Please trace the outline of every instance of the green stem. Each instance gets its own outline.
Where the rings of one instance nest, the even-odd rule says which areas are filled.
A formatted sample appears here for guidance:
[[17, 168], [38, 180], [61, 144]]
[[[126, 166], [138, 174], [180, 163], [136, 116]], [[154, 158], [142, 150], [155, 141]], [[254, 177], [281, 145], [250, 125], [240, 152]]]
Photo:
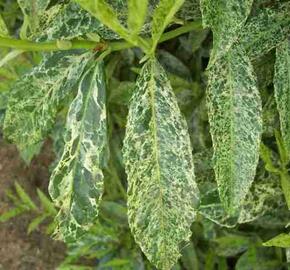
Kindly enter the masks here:
[[[57, 51], [61, 50], [84, 49], [88, 49], [90, 50], [95, 48], [98, 49], [103, 50], [109, 47], [111, 51], [117, 51], [129, 48], [135, 47], [134, 45], [129, 43], [125, 41], [109, 42], [101, 42], [97, 43], [93, 41], [81, 40], [71, 40], [71, 45], [63, 49], [59, 48], [57, 41], [53, 42], [42, 42], [40, 43], [23, 40], [8, 38], [4, 37], [0, 37], [0, 47], [16, 49], [27, 51]], [[196, 22], [192, 22], [186, 25], [180, 27], [174, 30], [165, 33], [160, 37], [159, 43], [172, 39], [178, 36], [193, 30], [198, 30], [202, 29], [202, 24], [198, 21]], [[145, 41], [150, 41], [149, 37], [147, 40]]]

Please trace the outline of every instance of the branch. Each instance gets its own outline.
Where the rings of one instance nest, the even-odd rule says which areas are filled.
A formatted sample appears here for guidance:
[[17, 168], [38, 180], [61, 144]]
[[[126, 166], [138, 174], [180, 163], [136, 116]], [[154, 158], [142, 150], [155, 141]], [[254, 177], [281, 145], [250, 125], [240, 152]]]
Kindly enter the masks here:
[[[104, 50], [108, 48], [112, 51], [117, 51], [125, 49], [134, 47], [135, 46], [125, 41], [101, 42], [97, 43], [93, 41], [81, 40], [73, 40], [69, 41], [70, 45], [61, 49], [57, 41], [53, 42], [44, 42], [40, 43], [23, 40], [1, 37], [0, 38], [0, 47], [5, 48], [9, 48], [21, 50], [26, 51], [56, 51], [63, 50], [82, 49], [86, 49], [90, 50], [94, 49], [99, 50]], [[202, 26], [200, 21], [196, 21], [187, 24], [176, 29], [165, 33], [160, 37], [159, 43], [172, 39], [178, 36], [193, 30], [201, 30]], [[151, 39], [146, 39], [149, 41]]]

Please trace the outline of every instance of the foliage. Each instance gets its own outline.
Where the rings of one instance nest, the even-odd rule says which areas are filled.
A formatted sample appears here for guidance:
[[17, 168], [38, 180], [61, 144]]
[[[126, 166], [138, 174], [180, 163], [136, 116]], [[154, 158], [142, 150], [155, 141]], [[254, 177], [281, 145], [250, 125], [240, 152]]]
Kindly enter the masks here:
[[[285, 269], [289, 257], [289, 237], [286, 226], [289, 222], [290, 192], [290, 177], [288, 172], [290, 147], [289, 99], [290, 83], [290, 2], [285, 0], [276, 1], [256, 0], [231, 1], [195, 0], [152, 0], [146, 1], [126, 0], [81, 0], [61, 1], [33, 0], [33, 6], [21, 0], [13, 4], [9, 1], [0, 0], [0, 43], [2, 60], [0, 64], [0, 124], [6, 140], [15, 144], [24, 160], [29, 163], [47, 137], [52, 137], [56, 159], [53, 166], [48, 190], [54, 204], [39, 190], [40, 208], [19, 185], [15, 185], [17, 196], [9, 191], [8, 196], [16, 206], [0, 216], [2, 222], [30, 210], [37, 215], [28, 228], [29, 233], [47, 218], [55, 220], [47, 228], [54, 228], [53, 236], [66, 242], [69, 254], [59, 269], [192, 269], [233, 269], [233, 261], [236, 269]], [[79, 264], [79, 258], [98, 259], [94, 267]]]

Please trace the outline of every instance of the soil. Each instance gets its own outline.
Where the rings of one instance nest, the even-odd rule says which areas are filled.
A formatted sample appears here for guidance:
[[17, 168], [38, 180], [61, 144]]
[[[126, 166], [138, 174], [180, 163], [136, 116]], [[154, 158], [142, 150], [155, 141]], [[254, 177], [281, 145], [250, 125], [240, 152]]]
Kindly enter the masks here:
[[[56, 269], [60, 262], [64, 259], [65, 253], [65, 246], [60, 242], [52, 240], [49, 236], [45, 235], [43, 227], [35, 231], [28, 235], [27, 230], [28, 225], [34, 216], [31, 214], [23, 214], [5, 223], [0, 223], [0, 270], [45, 270]], [[0, 214], [10, 209], [13, 205], [9, 200], [5, 194], [6, 189], [13, 189], [15, 181], [19, 183], [31, 197], [37, 203], [36, 188], [40, 189], [45, 193], [47, 193], [49, 174], [48, 168], [53, 159], [50, 142], [45, 143], [39, 156], [35, 158], [29, 166], [22, 161], [15, 146], [3, 142], [0, 137]]]

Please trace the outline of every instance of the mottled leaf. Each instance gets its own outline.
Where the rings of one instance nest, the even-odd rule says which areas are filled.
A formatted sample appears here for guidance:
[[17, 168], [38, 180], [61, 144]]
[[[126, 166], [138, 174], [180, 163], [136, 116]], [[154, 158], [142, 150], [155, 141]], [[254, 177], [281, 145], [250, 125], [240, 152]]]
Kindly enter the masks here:
[[152, 47], [154, 51], [160, 38], [162, 34], [167, 26], [172, 20], [176, 12], [180, 9], [184, 2], [184, 0], [160, 0], [160, 1], [153, 14], [152, 25], [152, 37], [153, 43]]
[[268, 52], [275, 47], [285, 39], [290, 30], [290, 16], [287, 15], [290, 11], [285, 11], [282, 7], [277, 10], [265, 9], [261, 9], [256, 15], [251, 17], [241, 32], [239, 39], [240, 44], [244, 47], [248, 55], [251, 59], [259, 57]]
[[264, 243], [262, 244], [265, 246], [272, 246], [286, 248], [290, 247], [290, 235], [285, 233], [283, 233], [271, 239]]
[[281, 131], [285, 147], [289, 157], [290, 153], [290, 44], [288, 40], [285, 40], [281, 45], [277, 47], [276, 52], [275, 72], [274, 79], [274, 84], [275, 96], [276, 102], [280, 117], [280, 121]]
[[71, 104], [67, 117], [65, 147], [61, 158], [51, 177], [49, 188], [50, 195], [55, 203], [60, 209], [56, 218], [58, 222], [58, 227], [57, 231], [64, 240], [69, 241], [77, 239], [84, 231], [90, 228], [95, 221], [98, 215], [99, 202], [103, 192], [103, 177], [102, 168], [104, 164], [105, 149], [107, 141], [106, 120], [105, 93], [104, 81], [102, 64], [98, 63], [94, 67], [87, 70], [83, 76], [80, 82], [77, 96]]
[[53, 125], [60, 103], [72, 90], [81, 75], [84, 68], [87, 62], [91, 57], [91, 53], [79, 54], [72, 52], [58, 52], [52, 54], [46, 55], [39, 66], [35, 67], [31, 72], [23, 76], [13, 87], [9, 100], [4, 123], [4, 130], [6, 137], [14, 143], [21, 149], [40, 142], [49, 131]]
[[140, 31], [145, 21], [147, 12], [148, 0], [141, 0], [143, 1], [137, 0], [128, 0], [128, 27], [132, 32], [130, 33], [134, 36], [137, 35]]
[[107, 26], [112, 30], [117, 33], [123, 38], [127, 40], [130, 40], [130, 34], [128, 30], [121, 24], [116, 13], [110, 5], [104, 0], [76, 0], [74, 1], [81, 5], [80, 6], [94, 16], [100, 21]]
[[150, 60], [143, 68], [137, 82], [130, 106], [123, 151], [126, 171], [128, 176], [128, 215], [130, 227], [136, 241], [150, 261], [160, 269], [170, 269], [179, 257], [179, 244], [183, 241], [187, 241], [191, 235], [190, 226], [195, 216], [195, 209], [198, 199], [198, 191], [195, 181], [190, 141], [186, 123], [180, 111], [168, 79], [162, 67], [154, 60]]
[[261, 108], [261, 102], [251, 64], [243, 49], [235, 46], [230, 49], [226, 55], [221, 58], [214, 64], [210, 70], [208, 87], [207, 92], [210, 128], [213, 143], [214, 155], [214, 166], [216, 178], [222, 203], [229, 212], [233, 212], [239, 208], [248, 192], [254, 178], [257, 164], [259, 157], [259, 148], [260, 136], [262, 131]]
[[253, 0], [243, 0], [239, 1], [233, 0], [227, 1], [205, 0], [201, 0], [202, 19], [204, 27], [208, 27], [212, 28], [214, 41], [213, 48], [211, 55], [210, 65], [214, 63], [217, 59], [227, 53], [230, 48], [237, 39], [240, 31], [243, 27], [251, 10]]

